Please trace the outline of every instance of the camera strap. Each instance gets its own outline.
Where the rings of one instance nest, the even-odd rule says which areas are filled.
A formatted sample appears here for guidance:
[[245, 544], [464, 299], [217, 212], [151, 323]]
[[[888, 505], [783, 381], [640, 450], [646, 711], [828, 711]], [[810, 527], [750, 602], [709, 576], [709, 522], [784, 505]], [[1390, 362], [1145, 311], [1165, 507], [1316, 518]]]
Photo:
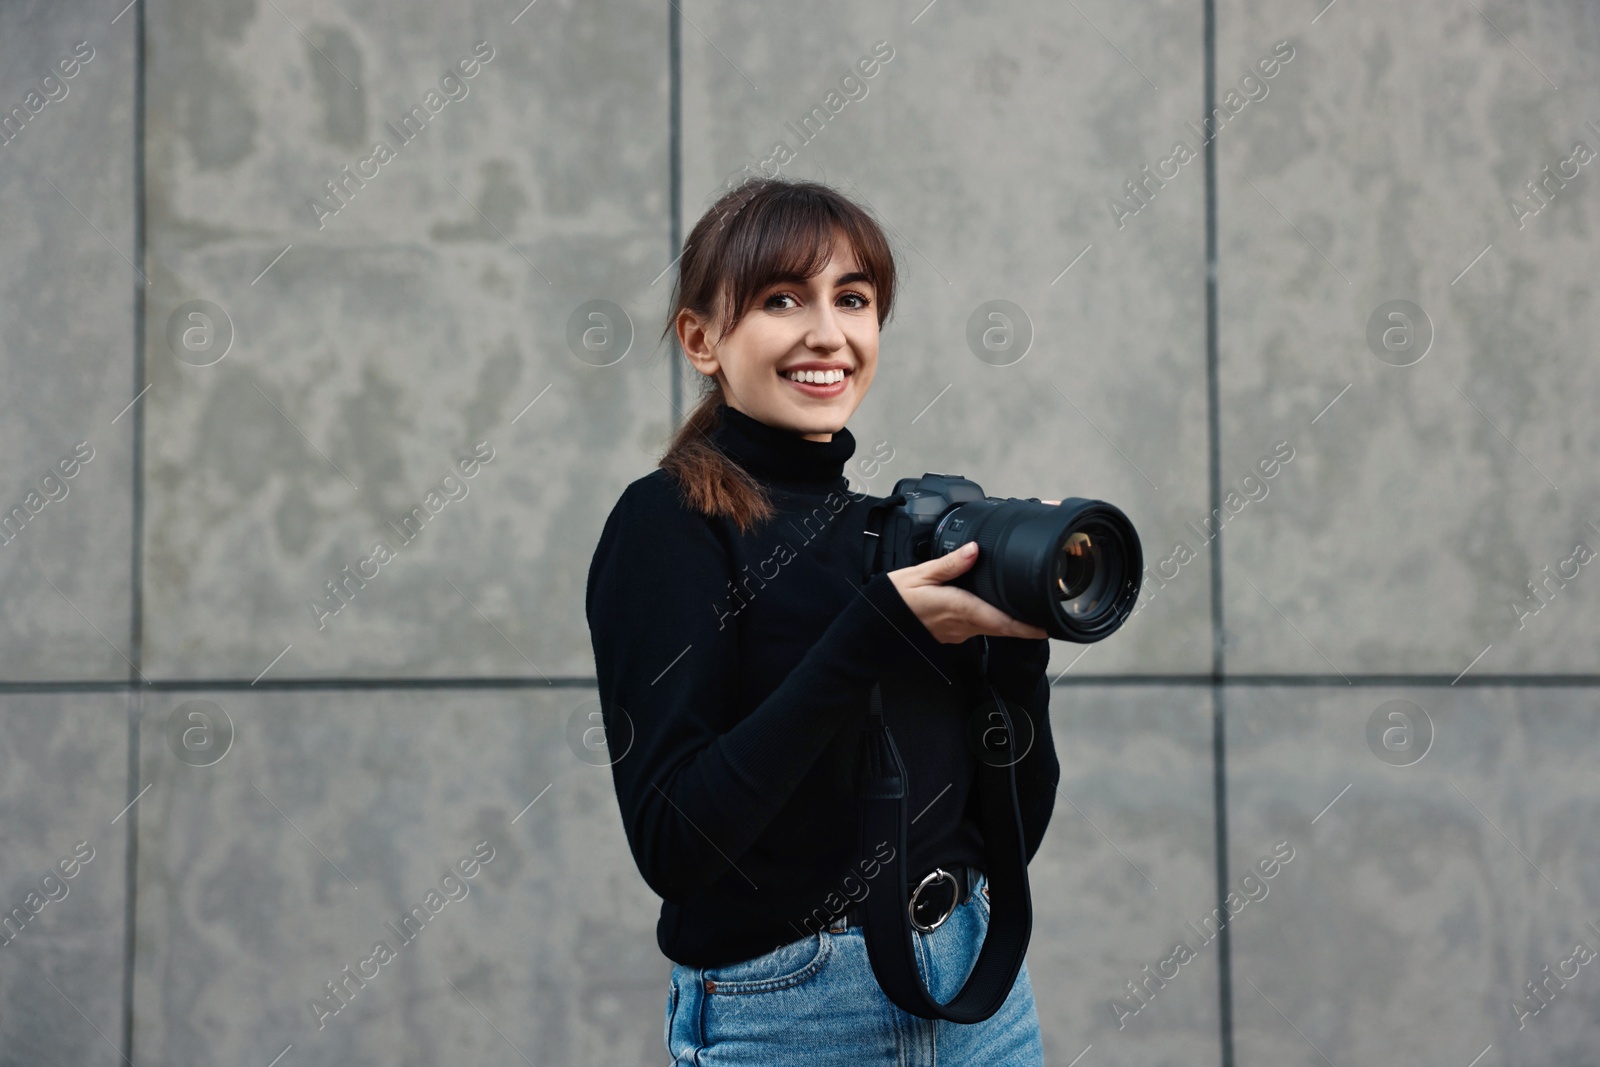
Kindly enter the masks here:
[[868, 719], [862, 730], [855, 784], [863, 809], [860, 844], [863, 856], [870, 843], [888, 840], [895, 844], [894, 858], [888, 863], [890, 891], [871, 892], [863, 899], [865, 941], [874, 975], [887, 997], [902, 1009], [918, 1017], [965, 1023], [982, 1022], [997, 1012], [1009, 994], [1018, 975], [1031, 934], [1032, 914], [1020, 810], [1015, 790], [1015, 735], [1006, 703], [988, 676], [987, 642], [985, 638], [984, 679], [987, 697], [973, 713], [986, 719], [978, 733], [987, 754], [978, 759], [979, 791], [991, 917], [978, 959], [960, 991], [948, 1003], [939, 1003], [928, 991], [919, 973], [910, 918], [906, 806], [909, 789], [908, 777], [883, 714], [880, 682], [870, 690]]
[[906, 500], [897, 493], [868, 508], [864, 531], [865, 539], [863, 558], [863, 583], [871, 580], [879, 570], [894, 570], [898, 561], [890, 561], [891, 550], [897, 542], [892, 534], [901, 532], [897, 526], [889, 538], [885, 538], [883, 528], [886, 522], [893, 523], [896, 508]]

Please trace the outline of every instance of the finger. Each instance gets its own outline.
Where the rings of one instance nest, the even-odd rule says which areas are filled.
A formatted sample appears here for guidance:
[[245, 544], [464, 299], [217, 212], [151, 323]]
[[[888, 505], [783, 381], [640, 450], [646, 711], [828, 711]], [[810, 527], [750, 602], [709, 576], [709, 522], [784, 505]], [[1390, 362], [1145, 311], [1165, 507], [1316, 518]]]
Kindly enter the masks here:
[[1001, 615], [1004, 621], [1004, 636], [1037, 640], [1047, 638], [1049, 633], [1039, 627], [1007, 615], [1002, 612]]
[[1049, 636], [1044, 630], [1018, 620], [974, 594], [967, 593], [971, 600], [967, 601], [970, 621], [978, 631], [1003, 636], [1039, 639]]
[[933, 581], [942, 582], [950, 580], [968, 570], [975, 561], [978, 553], [976, 543], [969, 542], [959, 548], [927, 562], [921, 566], [926, 568], [925, 576]]
[[1059, 500], [1047, 500], [1041, 502], [1049, 505], [1058, 505], [1062, 502]]
[[1004, 616], [1006, 632], [1000, 636], [1038, 640], [1048, 637], [1048, 633], [1039, 627], [1028, 624], [1009, 616]]

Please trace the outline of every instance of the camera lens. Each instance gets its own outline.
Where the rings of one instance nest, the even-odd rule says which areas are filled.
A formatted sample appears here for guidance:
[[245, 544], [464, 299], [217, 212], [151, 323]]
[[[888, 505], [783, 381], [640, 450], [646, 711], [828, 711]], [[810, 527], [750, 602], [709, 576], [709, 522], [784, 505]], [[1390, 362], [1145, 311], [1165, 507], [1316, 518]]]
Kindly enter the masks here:
[[1056, 554], [1055, 586], [1059, 609], [1071, 618], [1093, 620], [1119, 590], [1122, 577], [1126, 576], [1126, 557], [1119, 534], [1109, 523], [1089, 522], [1065, 535]]
[[1133, 525], [1119, 509], [1102, 501], [1073, 498], [1054, 506], [1023, 499], [991, 497], [964, 503], [946, 512], [933, 531], [938, 553], [949, 552], [970, 540], [980, 545], [979, 560], [955, 582], [1016, 618], [1044, 629], [1051, 637], [1085, 644], [1100, 640], [1117, 630], [1137, 600], [1143, 568], [1141, 547]]
[[1089, 534], [1079, 531], [1069, 535], [1060, 547], [1060, 552], [1056, 558], [1055, 580], [1058, 587], [1060, 599], [1069, 601], [1077, 598], [1086, 589], [1096, 573], [1096, 558], [1098, 551]]

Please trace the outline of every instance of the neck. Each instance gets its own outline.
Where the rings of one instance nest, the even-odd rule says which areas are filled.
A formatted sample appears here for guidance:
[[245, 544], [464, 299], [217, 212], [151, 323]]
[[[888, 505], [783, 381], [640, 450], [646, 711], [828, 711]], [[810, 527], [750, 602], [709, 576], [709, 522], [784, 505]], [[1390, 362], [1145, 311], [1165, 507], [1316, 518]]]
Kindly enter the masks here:
[[804, 434], [770, 425], [723, 403], [717, 409], [719, 421], [709, 436], [712, 444], [755, 477], [766, 482], [830, 489], [844, 485], [843, 466], [855, 451], [855, 439], [846, 427], [831, 433]]

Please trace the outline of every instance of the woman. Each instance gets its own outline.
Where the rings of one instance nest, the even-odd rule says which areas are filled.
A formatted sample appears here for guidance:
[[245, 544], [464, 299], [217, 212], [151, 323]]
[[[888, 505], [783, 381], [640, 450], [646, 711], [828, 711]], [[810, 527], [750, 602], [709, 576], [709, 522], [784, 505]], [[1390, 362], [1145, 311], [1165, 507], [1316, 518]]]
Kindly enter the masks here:
[[1014, 770], [1029, 861], [1052, 813], [1059, 768], [1048, 723], [1047, 635], [948, 582], [974, 564], [976, 547], [862, 580], [866, 509], [883, 498], [852, 494], [842, 471], [857, 447], [846, 425], [876, 373], [879, 329], [890, 313], [897, 275], [882, 229], [859, 206], [822, 184], [757, 178], [728, 193], [701, 218], [685, 243], [668, 322], [707, 389], [653, 472], [629, 484], [607, 519], [589, 571], [586, 605], [616, 792], [630, 849], [647, 884], [663, 899], [657, 943], [674, 965], [663, 1034], [674, 1064], [1043, 1064], [1037, 1014], [1025, 963], [999, 1012], [975, 1025], [924, 1019], [901, 1010], [877, 987], [854, 903], [873, 888], [894, 850], [862, 857], [853, 773], [870, 688], [883, 680], [886, 716], [909, 777], [907, 868], [917, 881], [942, 868], [916, 902], [918, 967], [931, 995], [945, 1003], [960, 989], [978, 956], [989, 918], [976, 790], [977, 761], [964, 734], [980, 682], [981, 642], [989, 642], [991, 676], [1006, 699], [1024, 708], [1035, 735]]

